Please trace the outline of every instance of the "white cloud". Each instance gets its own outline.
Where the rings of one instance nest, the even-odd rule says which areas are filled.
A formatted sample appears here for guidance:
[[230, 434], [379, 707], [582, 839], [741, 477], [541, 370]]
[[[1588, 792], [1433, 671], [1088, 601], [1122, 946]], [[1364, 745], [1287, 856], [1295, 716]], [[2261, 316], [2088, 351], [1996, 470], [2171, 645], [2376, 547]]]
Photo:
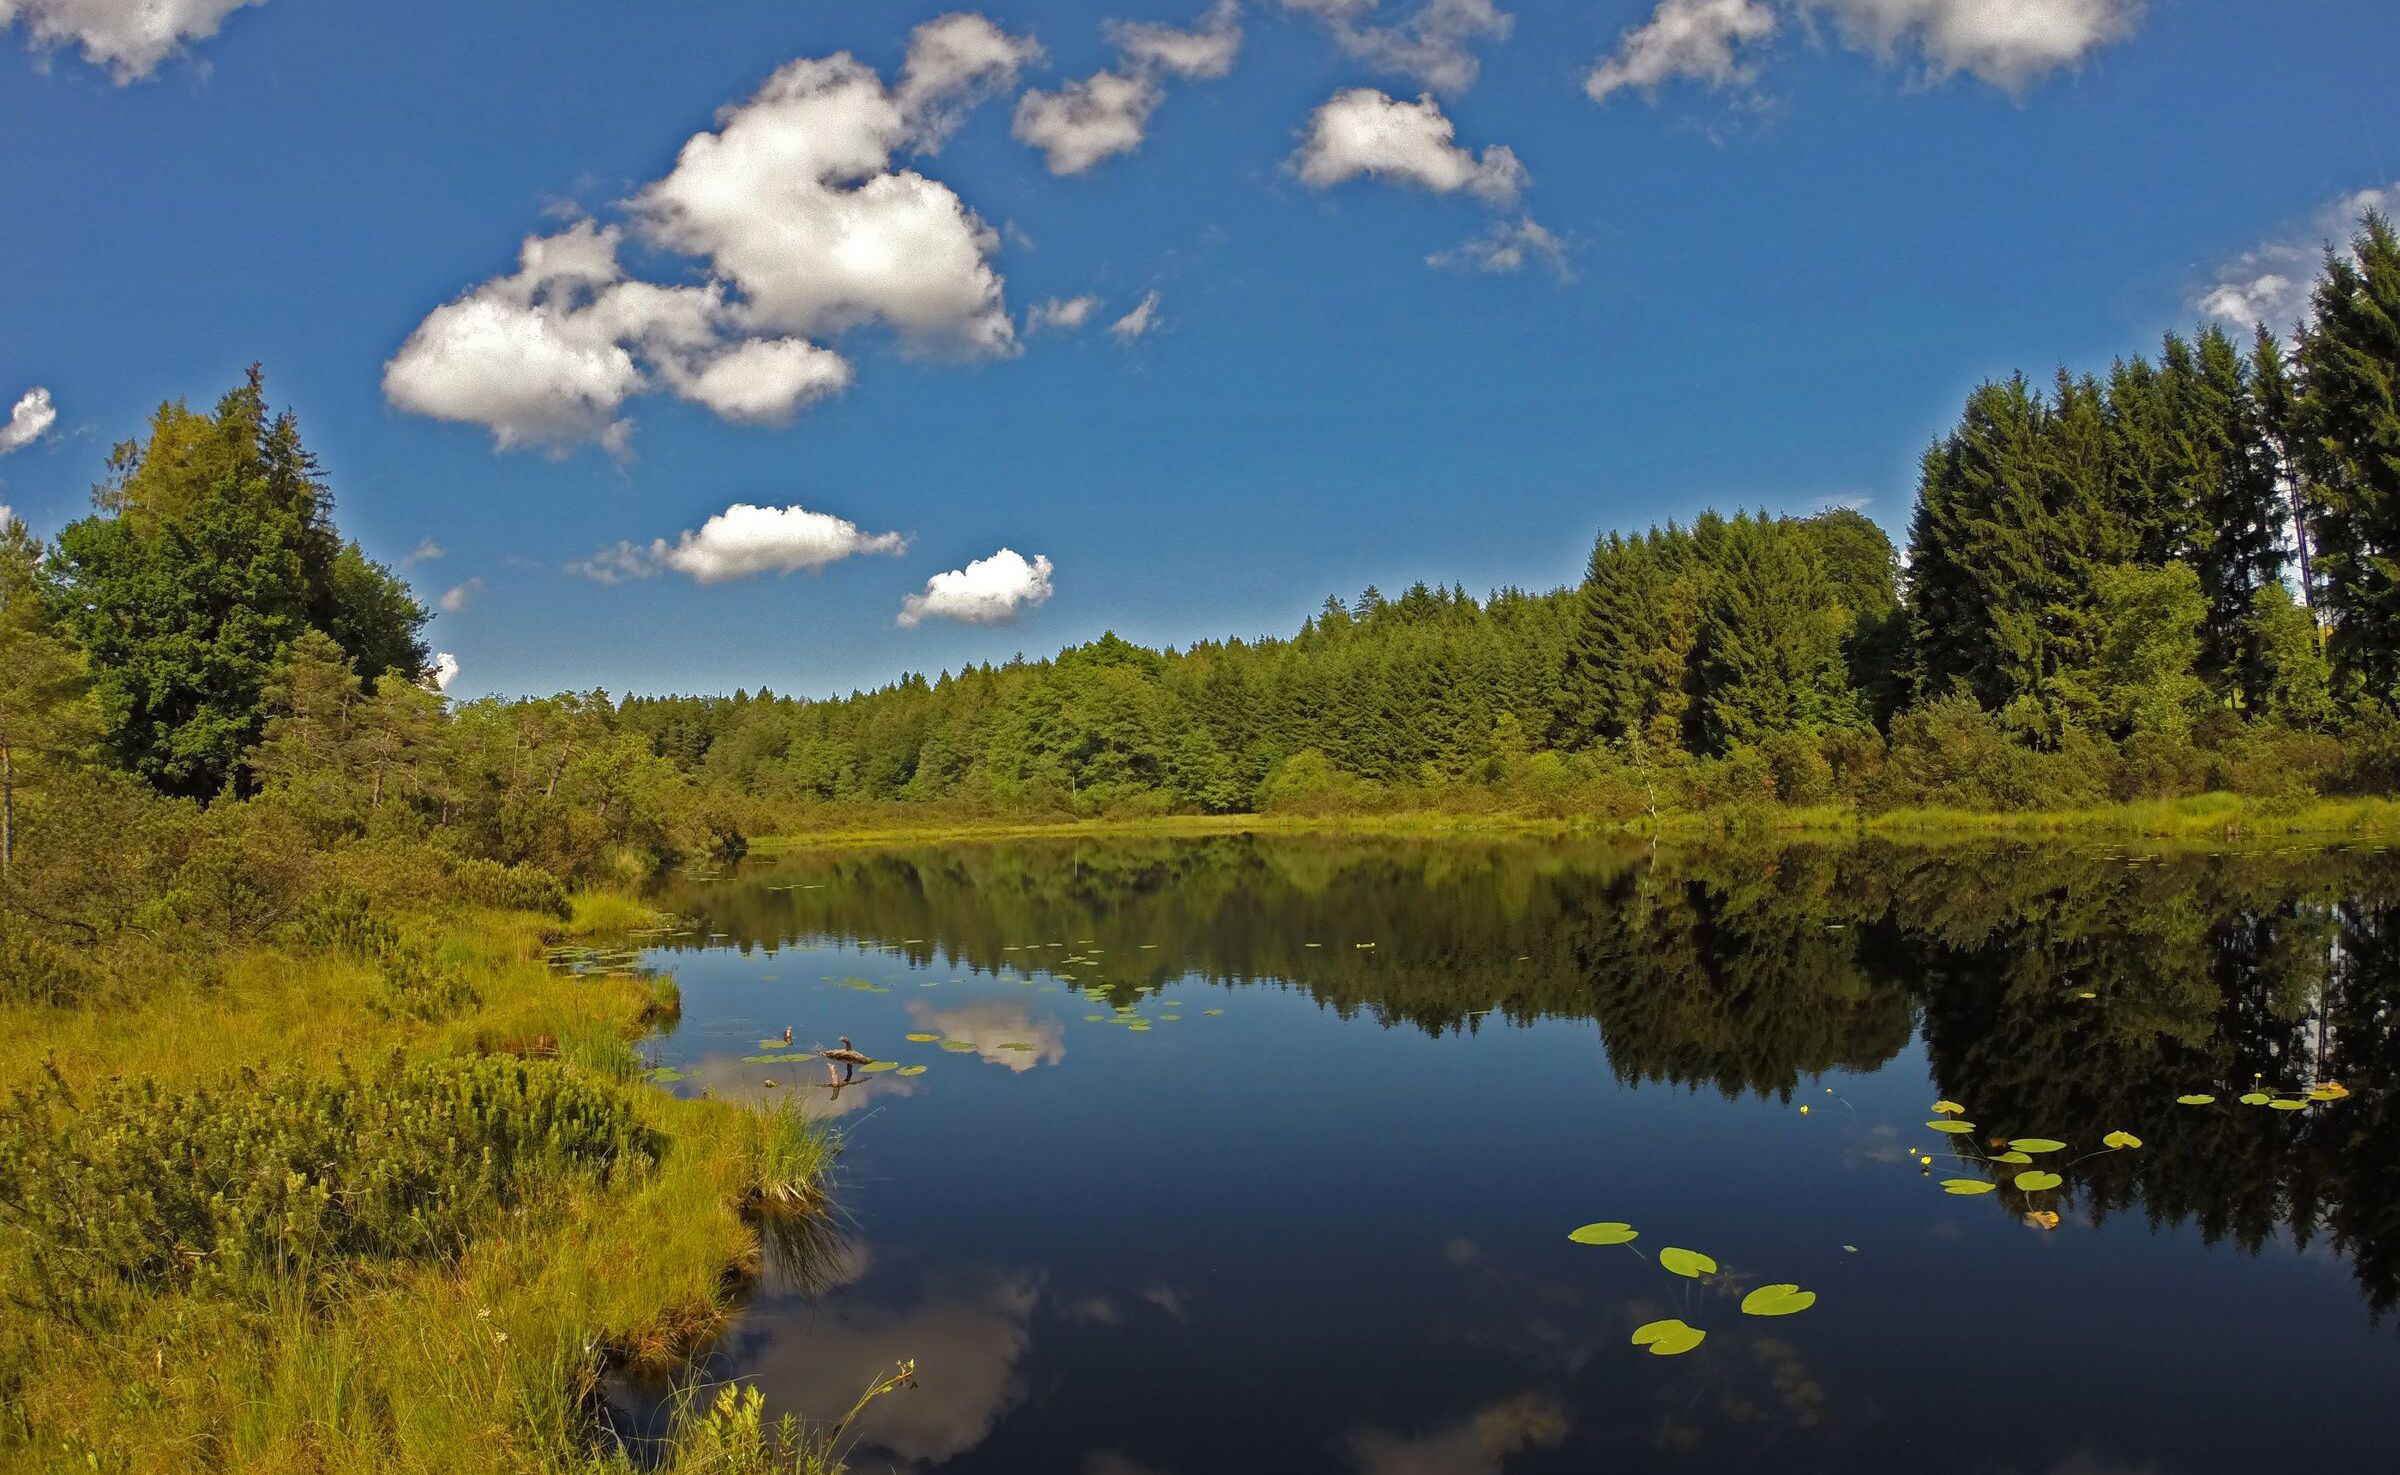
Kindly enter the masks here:
[[1108, 332], [1121, 343], [1129, 344], [1155, 330], [1158, 325], [1157, 311], [1161, 300], [1160, 293], [1155, 289], [1148, 292], [1134, 308], [1109, 326]]
[[1513, 201], [1529, 178], [1513, 151], [1503, 145], [1488, 146], [1479, 157], [1454, 143], [1455, 126], [1430, 95], [1412, 103], [1400, 102], [1376, 89], [1362, 87], [1342, 91], [1315, 110], [1302, 145], [1288, 163], [1304, 182], [1322, 189], [1362, 175], [1413, 184], [1444, 194], [1467, 190], [1497, 205]]
[[404, 565], [440, 560], [445, 554], [444, 548], [430, 536], [421, 539], [402, 560]]
[[1109, 157], [1135, 150], [1143, 140], [1148, 119], [1163, 97], [1163, 89], [1149, 72], [1104, 70], [1084, 79], [1066, 82], [1056, 93], [1029, 89], [1019, 101], [1013, 120], [1014, 137], [1044, 153], [1046, 165], [1054, 175], [1079, 174]]
[[14, 510], [7, 504], [0, 504], [0, 530], [5, 530], [15, 518]]
[[569, 567], [571, 571], [607, 584], [669, 572], [681, 573], [704, 585], [772, 573], [815, 572], [842, 559], [861, 554], [899, 554], [906, 549], [906, 539], [896, 532], [869, 534], [848, 520], [799, 506], [765, 507], [740, 502], [709, 518], [697, 532], [685, 530], [672, 545], [662, 537], [645, 546], [623, 541]]
[[733, 420], [774, 423], [851, 383], [851, 364], [821, 341], [869, 324], [891, 328], [906, 349], [980, 356], [1014, 352], [1014, 329], [990, 258], [1000, 239], [950, 188], [892, 160], [902, 146], [935, 147], [969, 105], [1007, 84], [1038, 49], [973, 15], [946, 15], [916, 28], [897, 91], [848, 54], [786, 63], [751, 98], [720, 111], [716, 129], [686, 140], [670, 173], [638, 190], [627, 206], [645, 242], [704, 262], [704, 283], [669, 287], [629, 278], [616, 260], [623, 228], [586, 221], [524, 242], [518, 272], [483, 283], [428, 315], [385, 368], [385, 394], [401, 410], [488, 427], [501, 447], [538, 446], [557, 451], [590, 440], [622, 452], [631, 428], [620, 412], [630, 397], [665, 388]]
[[1375, 7], [1376, 0], [1283, 0], [1285, 8], [1311, 14], [1324, 21], [1342, 50], [1373, 67], [1410, 76], [1435, 92], [1454, 93], [1470, 89], [1480, 72], [1473, 46], [1479, 42], [1504, 40], [1513, 30], [1513, 18], [1489, 0], [1428, 0], [1410, 18], [1394, 26], [1366, 26], [1359, 20]]
[[1963, 71], [2010, 92], [2020, 90], [2045, 73], [2078, 64], [2090, 51], [2130, 36], [2141, 18], [2140, 0], [1917, 0], [1797, 0], [1803, 7], [1829, 12], [1846, 42], [1887, 59], [1909, 49], [1920, 55], [1930, 76], [1938, 80]]
[[[0, 454], [6, 454], [26, 447], [46, 433], [56, 421], [56, 411], [47, 387], [35, 387], [25, 392], [15, 403], [5, 424], [0, 424]], [[0, 0], [0, 5], [5, 5], [9, 0]]]
[[1243, 41], [1237, 0], [1218, 0], [1195, 30], [1181, 30], [1155, 22], [1108, 21], [1105, 31], [1127, 61], [1137, 66], [1155, 68], [1191, 78], [1218, 78], [1229, 74]]
[[2283, 335], [2311, 318], [2310, 296], [2328, 245], [2348, 255], [2349, 242], [2367, 211], [2391, 213], [2400, 200], [2400, 182], [2387, 187], [2364, 189], [2338, 199], [2318, 212], [2305, 230], [2284, 238], [2266, 242], [2219, 267], [2215, 281], [2196, 296], [2194, 306], [2211, 317], [2247, 326], [2262, 324]]
[[697, 373], [679, 375], [675, 391], [730, 421], [757, 424], [787, 423], [803, 406], [846, 390], [853, 380], [852, 364], [837, 352], [797, 338], [750, 339], [707, 361]]
[[89, 64], [107, 67], [120, 85], [145, 77], [191, 42], [211, 38], [229, 13], [264, 0], [0, 0], [0, 30], [22, 20], [30, 47], [40, 51], [76, 44]]
[[1011, 37], [987, 18], [970, 12], [957, 12], [926, 21], [913, 32], [895, 99], [920, 148], [933, 152], [953, 132], [973, 105], [1013, 85], [1020, 70], [1041, 57], [1041, 47], [1030, 37]]
[[1739, 48], [1762, 42], [1774, 35], [1780, 22], [1763, 0], [1661, 0], [1648, 22], [1624, 31], [1615, 52], [1592, 68], [1583, 79], [1586, 92], [1597, 103], [1627, 85], [1651, 90], [1670, 78], [1689, 77], [1719, 87], [1749, 80], [1755, 70], [1736, 56]]
[[465, 612], [479, 597], [485, 586], [484, 580], [479, 577], [473, 577], [443, 592], [437, 604], [441, 612], [447, 614], [457, 614]]
[[459, 662], [453, 653], [445, 651], [435, 653], [428, 679], [436, 691], [446, 691], [455, 680], [460, 670]]
[[1098, 305], [1098, 297], [1087, 294], [1067, 299], [1051, 298], [1035, 305], [1028, 314], [1027, 331], [1051, 329], [1071, 331], [1084, 326]]
[[1538, 259], [1563, 281], [1570, 275], [1566, 260], [1566, 243], [1557, 235], [1527, 215], [1512, 221], [1495, 221], [1487, 230], [1453, 248], [1427, 256], [1427, 262], [1432, 266], [1472, 270], [1490, 274], [1509, 274]]
[[990, 557], [971, 562], [962, 569], [939, 573], [928, 580], [924, 593], [907, 595], [897, 622], [912, 629], [928, 617], [982, 624], [999, 623], [1013, 619], [1025, 609], [1044, 603], [1053, 594], [1051, 560], [1038, 554], [1031, 562], [1005, 546]]

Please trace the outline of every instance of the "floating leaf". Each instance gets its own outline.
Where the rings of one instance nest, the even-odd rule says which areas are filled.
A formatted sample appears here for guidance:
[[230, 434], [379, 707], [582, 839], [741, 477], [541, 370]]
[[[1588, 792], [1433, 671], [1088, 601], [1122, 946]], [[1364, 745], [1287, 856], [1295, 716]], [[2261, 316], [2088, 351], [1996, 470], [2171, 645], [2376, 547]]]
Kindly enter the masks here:
[[1221, 1016], [1226, 1012], [1221, 1008], [1208, 1008], [1203, 1011], [1204, 1016], [1211, 1017]]
[[2214, 1103], [2217, 1099], [2214, 1095], [2203, 1093], [2192, 1093], [2178, 1096], [2176, 1100], [2178, 1104], [2189, 1106], [2206, 1106]]
[[937, 1042], [940, 1038], [937, 1034], [921, 1032], [913, 1032], [904, 1036], [905, 1040], [916, 1043], [930, 1043]]
[[2238, 1099], [2242, 1104], [2256, 1106], [2269, 1104], [2273, 1099], [2268, 1093], [2257, 1091], [2251, 1091], [2242, 1095]]
[[1804, 1290], [1793, 1284], [1776, 1284], [1755, 1288], [1743, 1298], [1740, 1309], [1746, 1314], [1765, 1317], [1791, 1315], [1805, 1310], [1817, 1302], [1816, 1292]]
[[2054, 1211], [2030, 1211], [2024, 1215], [2024, 1220], [2028, 1225], [2046, 1230], [2055, 1230], [2060, 1222], [2060, 1216]]
[[1660, 1250], [1658, 1258], [1660, 1266], [1671, 1273], [1689, 1278], [1697, 1278], [1701, 1275], [1715, 1273], [1718, 1269], [1717, 1262], [1703, 1253], [1681, 1248], [1670, 1247]]
[[976, 1048], [972, 1043], [956, 1040], [942, 1040], [939, 1047], [944, 1051], [955, 1053], [971, 1052]]
[[1939, 1100], [1933, 1104], [1931, 1109], [1937, 1113], [1949, 1115], [1959, 1115], [1964, 1113], [1965, 1108], [1960, 1104], [1947, 1100]]
[[1034, 1052], [1038, 1047], [1032, 1043], [1012, 1041], [1002, 1043], [996, 1048], [1014, 1052]]
[[902, 1077], [911, 1077], [923, 1074], [927, 1069], [926, 1065], [918, 1064], [904, 1066], [899, 1068], [897, 1074]]
[[1669, 1318], [1645, 1324], [1634, 1331], [1631, 1340], [1634, 1346], [1647, 1346], [1653, 1356], [1675, 1356], [1691, 1351], [1702, 1343], [1707, 1333], [1678, 1319]]
[[2269, 1101], [2268, 1105], [2273, 1109], [2285, 1111], [2299, 1111], [2306, 1110], [2309, 1104], [2306, 1100], [2295, 1100], [2278, 1098]]
[[2351, 1094], [2347, 1088], [2338, 1081], [2327, 1081], [2319, 1084], [2311, 1090], [2310, 1095], [2317, 1100], [2329, 1101], [2347, 1098]]
[[2022, 1191], [2031, 1192], [2043, 1191], [2059, 1187], [2064, 1180], [2057, 1173], [2039, 1170], [2020, 1172], [2013, 1178], [2014, 1185]]
[[686, 1079], [684, 1073], [670, 1066], [658, 1066], [644, 1073], [646, 1079], [655, 1083], [670, 1083]]
[[2143, 1144], [2142, 1139], [2130, 1133], [2119, 1130], [2108, 1133], [2103, 1139], [2103, 1145], [2109, 1148], [2120, 1150], [2140, 1148]]
[[899, 1069], [897, 1061], [878, 1060], [859, 1065], [859, 1070], [863, 1073], [881, 1073]]
[[2015, 1165], [2027, 1165], [2032, 1163], [2033, 1159], [2029, 1154], [2017, 1151], [2008, 1151], [1994, 1155], [1992, 1161]]
[[2064, 1150], [2067, 1144], [2055, 1139], [2030, 1137], [2011, 1140], [2008, 1145], [2013, 1150], [2022, 1152], [2039, 1154]]
[[1972, 1178], [1952, 1178], [1943, 1180], [1941, 1185], [1947, 1193], [1959, 1196], [1968, 1196], [1992, 1192], [1997, 1186], [1987, 1180]]
[[1937, 1119], [1926, 1123], [1927, 1127], [1938, 1132], [1953, 1134], [1967, 1134], [1976, 1131], [1975, 1124], [1961, 1120], [1949, 1119]]
[[1605, 1246], [1629, 1243], [1638, 1237], [1638, 1231], [1628, 1224], [1620, 1221], [1603, 1221], [1582, 1226], [1572, 1231], [1569, 1236], [1570, 1240], [1579, 1244]]

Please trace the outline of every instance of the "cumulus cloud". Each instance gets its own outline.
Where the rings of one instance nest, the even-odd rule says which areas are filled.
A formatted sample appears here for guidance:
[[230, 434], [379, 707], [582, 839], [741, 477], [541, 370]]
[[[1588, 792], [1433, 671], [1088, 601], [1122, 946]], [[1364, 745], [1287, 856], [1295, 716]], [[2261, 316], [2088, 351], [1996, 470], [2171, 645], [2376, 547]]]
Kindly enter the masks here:
[[2347, 195], [2318, 211], [2304, 231], [2259, 245], [2219, 267], [2214, 282], [2197, 294], [2193, 304], [2210, 316], [2245, 326], [2263, 325], [2285, 335], [2311, 317], [2310, 295], [2328, 246], [2347, 255], [2350, 240], [2368, 211], [2391, 213], [2400, 200], [2400, 181], [2388, 187], [2366, 189]]
[[24, 25], [29, 46], [41, 52], [71, 45], [80, 47], [84, 60], [95, 66], [105, 66], [120, 85], [148, 76], [166, 59], [183, 51], [189, 43], [211, 38], [231, 12], [263, 0], [0, 0], [0, 31], [17, 21]]
[[1084, 172], [1108, 158], [1136, 150], [1144, 140], [1149, 119], [1164, 98], [1163, 72], [1189, 78], [1219, 78], [1230, 71], [1243, 40], [1235, 0], [1219, 0], [1196, 29], [1184, 30], [1153, 22], [1109, 21], [1105, 29], [1121, 58], [1120, 65], [1062, 85], [1055, 91], [1028, 90], [1020, 99], [1011, 124], [1015, 138], [1041, 151], [1051, 172], [1062, 176]]
[[1028, 314], [1027, 330], [1054, 329], [1072, 331], [1085, 325], [1098, 305], [1098, 297], [1088, 294], [1066, 299], [1052, 298], [1035, 305]]
[[486, 585], [481, 577], [473, 577], [446, 590], [439, 599], [438, 606], [441, 612], [447, 614], [457, 614], [465, 612], [479, 597]]
[[772, 573], [815, 572], [837, 561], [859, 554], [901, 554], [907, 539], [895, 532], [868, 534], [850, 520], [798, 506], [767, 507], [740, 502], [709, 518], [698, 531], [685, 530], [672, 545], [663, 537], [643, 546], [625, 540], [569, 567], [571, 571], [607, 584], [669, 572], [681, 573], [704, 585]]
[[1030, 37], [1011, 37], [987, 18], [970, 12], [958, 12], [923, 23], [913, 32], [895, 99], [921, 150], [935, 151], [957, 127], [974, 104], [1013, 85], [1021, 69], [1039, 59], [1042, 48]]
[[907, 595], [897, 623], [911, 629], [930, 617], [980, 624], [1003, 623], [1051, 598], [1053, 565], [1047, 557], [1038, 555], [1030, 561], [1005, 546], [990, 557], [968, 563], [964, 568], [933, 575], [923, 593]]
[[[56, 411], [47, 387], [35, 387], [27, 391], [15, 402], [5, 424], [0, 424], [0, 454], [6, 454], [26, 447], [46, 433], [56, 421]], [[0, 0], [0, 5], [5, 5], [8, 0]]]
[[1479, 77], [1479, 61], [1473, 49], [1478, 42], [1504, 40], [1513, 30], [1513, 18], [1489, 0], [1428, 0], [1413, 15], [1396, 25], [1380, 26], [1362, 24], [1363, 17], [1376, 8], [1376, 0], [1283, 0], [1284, 8], [1312, 15], [1326, 23], [1338, 45], [1347, 53], [1370, 66], [1412, 77], [1434, 92], [1455, 93], [1469, 89]]
[[1219, 78], [1230, 73], [1243, 40], [1237, 0], [1219, 0], [1194, 30], [1180, 30], [1160, 23], [1113, 20], [1106, 24], [1107, 34], [1127, 61], [1137, 66], [1150, 67], [1192, 78]]
[[621, 412], [630, 397], [664, 389], [738, 422], [775, 423], [850, 385], [854, 369], [826, 340], [869, 324], [891, 328], [906, 350], [972, 357], [1010, 354], [1017, 346], [1000, 276], [989, 263], [1000, 237], [946, 185], [892, 161], [902, 147], [935, 148], [973, 103], [1008, 85], [1039, 49], [975, 16], [948, 14], [917, 27], [896, 89], [848, 54], [789, 62], [682, 147], [669, 174], [637, 190], [626, 208], [643, 242], [702, 262], [703, 282], [672, 287], [630, 278], [617, 260], [626, 227], [583, 221], [524, 241], [517, 272], [482, 283], [427, 316], [385, 368], [386, 398], [405, 411], [487, 427], [503, 450], [527, 445], [557, 451], [592, 440], [622, 452], [632, 428]]
[[1661, 0], [1649, 20], [1622, 33], [1616, 51], [1593, 67], [1583, 79], [1586, 92], [1596, 103], [1627, 86], [1651, 89], [1672, 78], [1692, 78], [1719, 87], [1750, 80], [1755, 68], [1736, 55], [1741, 48], [1763, 42], [1775, 34], [1780, 22], [1763, 0]]
[[1560, 237], [1527, 215], [1512, 221], [1495, 221], [1487, 230], [1453, 248], [1427, 256], [1428, 265], [1497, 274], [1513, 273], [1531, 262], [1539, 261], [1563, 280], [1570, 275], [1566, 260], [1566, 244]]
[[1913, 50], [1934, 80], [1965, 72], [2002, 89], [2018, 92], [2046, 73], [2076, 65], [2094, 49], [2130, 37], [2141, 18], [2140, 0], [1853, 0], [1797, 0], [1803, 7], [1828, 13], [1848, 44], [1888, 59]]
[[445, 554], [444, 548], [430, 536], [421, 539], [402, 560], [404, 565], [440, 560]]
[[428, 679], [435, 691], [446, 691], [455, 680], [460, 670], [460, 665], [454, 654], [444, 651], [434, 655]]
[[1147, 293], [1134, 308], [1109, 326], [1108, 332], [1122, 344], [1129, 344], [1148, 334], [1158, 326], [1157, 314], [1162, 295], [1154, 289]]
[[1480, 156], [1455, 144], [1455, 126], [1430, 95], [1412, 103], [1399, 101], [1376, 89], [1361, 86], [1338, 93], [1313, 113], [1301, 147], [1288, 164], [1307, 185], [1324, 188], [1364, 175], [1415, 185], [1443, 194], [1466, 190], [1496, 205], [1513, 202], [1529, 178], [1513, 151], [1504, 145], [1489, 145]]
[[13, 510], [8, 504], [0, 503], [0, 530], [5, 530], [15, 518]]
[[1084, 172], [1107, 158], [1135, 150], [1144, 139], [1148, 120], [1163, 97], [1163, 88], [1149, 72], [1139, 70], [1102, 70], [1086, 78], [1067, 82], [1054, 92], [1030, 90], [1020, 99], [1013, 120], [1014, 137], [1043, 153], [1051, 173], [1064, 176]]

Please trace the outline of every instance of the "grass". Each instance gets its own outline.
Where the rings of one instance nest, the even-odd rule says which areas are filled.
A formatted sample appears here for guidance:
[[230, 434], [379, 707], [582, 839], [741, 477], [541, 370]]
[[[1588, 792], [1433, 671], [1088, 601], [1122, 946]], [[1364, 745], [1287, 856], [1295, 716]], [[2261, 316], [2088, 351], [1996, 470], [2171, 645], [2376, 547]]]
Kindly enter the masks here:
[[[671, 989], [629, 977], [569, 978], [543, 965], [540, 950], [566, 928], [595, 933], [652, 915], [635, 901], [579, 895], [573, 921], [488, 909], [398, 919], [404, 934], [471, 982], [478, 1003], [449, 1019], [423, 1020], [376, 1008], [377, 968], [333, 953], [260, 946], [224, 952], [151, 981], [139, 996], [95, 1008], [0, 1007], [0, 1092], [34, 1088], [54, 1073], [79, 1095], [107, 1077], [149, 1078], [168, 1091], [244, 1091], [243, 1071], [332, 1071], [339, 1064], [493, 1053], [551, 1058], [621, 1094], [658, 1148], [654, 1162], [609, 1176], [561, 1171], [530, 1184], [510, 1211], [489, 1216], [454, 1254], [206, 1274], [185, 1290], [101, 1277], [81, 1303], [48, 1302], [35, 1282], [27, 1222], [0, 1208], [0, 1468], [161, 1475], [171, 1472], [630, 1472], [633, 1461], [598, 1435], [595, 1393], [610, 1367], [672, 1372], [725, 1325], [769, 1248], [793, 1240], [790, 1224], [818, 1219], [836, 1142], [801, 1120], [720, 1102], [680, 1100], [640, 1084], [633, 1035], [670, 1002]], [[694, 1426], [650, 1464], [670, 1470], [825, 1472], [835, 1467], [825, 1440], [713, 1443], [699, 1408]]]
[[1236, 814], [1066, 820], [966, 819], [860, 821], [848, 818], [825, 827], [754, 840], [752, 850], [764, 852], [826, 844], [1081, 837], [1198, 837], [1233, 834], [1336, 834], [1428, 836], [1473, 834], [1610, 835], [1703, 838], [1734, 832], [1769, 834], [1867, 834], [1922, 844], [1963, 837], [2054, 836], [2220, 842], [2284, 837], [2335, 840], [2400, 838], [2400, 800], [2385, 798], [2319, 798], [2298, 803], [2215, 793], [2182, 799], [2143, 801], [2064, 811], [1985, 811], [1927, 807], [1871, 813], [1847, 804], [1795, 807], [1767, 805], [1732, 813], [1666, 812], [1656, 820], [1412, 810], [1344, 815]]

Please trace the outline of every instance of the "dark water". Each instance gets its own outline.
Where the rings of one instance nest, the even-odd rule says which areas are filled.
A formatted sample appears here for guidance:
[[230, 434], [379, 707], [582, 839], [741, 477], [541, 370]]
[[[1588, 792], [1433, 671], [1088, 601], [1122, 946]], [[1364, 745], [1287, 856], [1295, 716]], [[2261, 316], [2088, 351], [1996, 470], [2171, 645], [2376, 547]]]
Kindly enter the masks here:
[[[2192, 1472], [2392, 1468], [2400, 1407], [2400, 858], [2368, 852], [2157, 857], [2037, 848], [1649, 854], [1571, 845], [1230, 839], [1130, 844], [1015, 844], [807, 853], [670, 890], [697, 933], [657, 951], [684, 986], [684, 1023], [652, 1051], [719, 1095], [773, 1094], [842, 1119], [849, 1243], [815, 1294], [772, 1280], [707, 1371], [757, 1381], [777, 1407], [834, 1417], [896, 1359], [916, 1359], [920, 1387], [879, 1400], [858, 1423], [855, 1468], [1068, 1475], [1330, 1472], [1412, 1475], [1618, 1471]], [[2061, 1139], [2059, 1190], [1951, 1196], [1940, 1180], [2018, 1173], [1915, 1155], [2026, 1135]], [[743, 1063], [788, 1024], [801, 1051], [846, 1035], [869, 1054], [927, 1068], [828, 1090], [823, 1063]], [[2350, 1097], [2292, 1112], [2236, 1102], [2255, 1081], [2273, 1089], [2340, 1080]], [[1657, 1358], [1628, 1342], [1634, 1327], [1669, 1316], [1709, 1334], [1686, 1356]], [[1820, 1296], [1797, 1316], [1743, 1315], [1746, 1290], [1789, 1281]], [[1608, 1219], [1637, 1226], [1633, 1248], [1571, 1244], [1569, 1230]], [[1656, 1264], [1669, 1245], [1712, 1255], [1718, 1277], [1680, 1280]], [[1978, 1131], [1959, 1139], [1926, 1129], [1937, 1097], [1960, 1103]]]

